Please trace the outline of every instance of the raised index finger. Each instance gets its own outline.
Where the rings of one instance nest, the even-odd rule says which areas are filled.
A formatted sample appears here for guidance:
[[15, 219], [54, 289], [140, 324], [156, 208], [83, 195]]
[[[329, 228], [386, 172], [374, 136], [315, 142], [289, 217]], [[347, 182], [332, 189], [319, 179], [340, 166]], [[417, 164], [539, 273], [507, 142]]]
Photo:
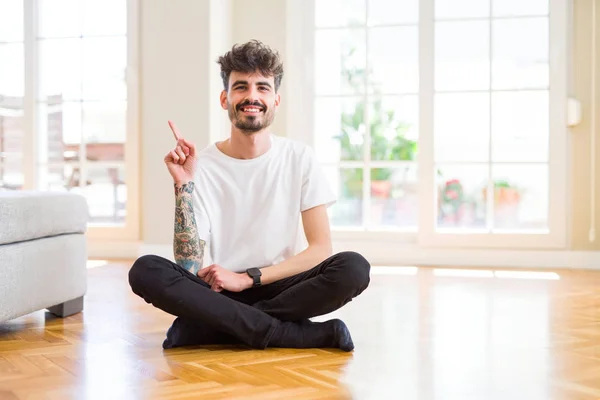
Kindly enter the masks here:
[[173, 133], [176, 140], [179, 141], [181, 137], [181, 136], [175, 124], [170, 120], [169, 119], [168, 123]]

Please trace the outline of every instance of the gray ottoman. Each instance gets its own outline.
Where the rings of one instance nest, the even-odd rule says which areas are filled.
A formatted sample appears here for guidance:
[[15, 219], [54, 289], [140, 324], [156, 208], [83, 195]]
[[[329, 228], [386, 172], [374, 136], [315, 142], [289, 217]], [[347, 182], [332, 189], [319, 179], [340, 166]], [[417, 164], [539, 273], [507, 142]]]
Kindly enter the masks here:
[[81, 311], [83, 307], [83, 298], [87, 288], [87, 254], [85, 234], [88, 220], [88, 207], [84, 197], [76, 194], [53, 192], [23, 191], [0, 191], [0, 322], [24, 315], [42, 309], [46, 309], [59, 316], [64, 317]]

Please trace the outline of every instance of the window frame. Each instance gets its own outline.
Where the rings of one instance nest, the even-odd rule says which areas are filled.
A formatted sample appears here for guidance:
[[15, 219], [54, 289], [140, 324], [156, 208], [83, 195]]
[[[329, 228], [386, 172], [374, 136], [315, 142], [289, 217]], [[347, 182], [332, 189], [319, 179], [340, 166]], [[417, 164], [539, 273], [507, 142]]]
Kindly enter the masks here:
[[[470, 248], [565, 249], [568, 244], [569, 203], [568, 198], [568, 156], [569, 142], [566, 110], [569, 63], [569, 39], [572, 27], [569, 21], [571, 2], [567, 0], [549, 0], [549, 53], [550, 79], [549, 101], [550, 105], [549, 138], [549, 188], [548, 233], [440, 233], [435, 230], [433, 133], [434, 19], [434, 0], [419, 0], [419, 61], [420, 65], [419, 108], [419, 157], [417, 161], [419, 181], [419, 205], [430, 204], [432, 208], [419, 207], [418, 227], [416, 231], [393, 231], [360, 229], [356, 230], [332, 227], [333, 241], [350, 242], [357, 241], [414, 244], [425, 247], [450, 248]], [[294, 77], [286, 82], [286, 92], [293, 96], [293, 107], [288, 107], [286, 118], [287, 136], [314, 147], [314, 101], [316, 97], [314, 89], [314, 42], [315, 38], [314, 9], [315, 1], [286, 0], [287, 14], [287, 52], [286, 56], [287, 76]], [[363, 182], [363, 193], [367, 195], [368, 182]]]
[[[139, 87], [139, 44], [138, 36], [139, 0], [127, 0], [127, 29], [126, 33], [127, 51], [126, 84], [127, 89], [126, 134], [124, 146], [124, 160], [113, 162], [99, 162], [93, 165], [121, 165], [125, 170], [124, 179], [127, 193], [125, 222], [121, 225], [97, 225], [90, 222], [86, 234], [89, 240], [96, 241], [137, 241], [140, 237], [139, 186]], [[40, 138], [40, 133], [37, 128], [37, 91], [39, 83], [39, 50], [37, 36], [38, 21], [37, 0], [23, 0], [24, 6], [24, 33], [25, 77], [23, 139], [23, 150], [22, 167], [24, 178], [23, 190], [39, 190], [38, 181], [37, 149]], [[83, 155], [85, 159], [85, 143], [82, 139]], [[84, 158], [78, 165], [87, 163]]]

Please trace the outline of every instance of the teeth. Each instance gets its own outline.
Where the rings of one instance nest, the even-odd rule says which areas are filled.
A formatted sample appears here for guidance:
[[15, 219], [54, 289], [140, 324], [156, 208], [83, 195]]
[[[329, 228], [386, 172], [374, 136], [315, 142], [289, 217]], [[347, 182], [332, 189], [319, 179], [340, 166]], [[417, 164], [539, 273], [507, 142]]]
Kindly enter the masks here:
[[246, 112], [258, 112], [261, 110], [257, 108], [243, 108], [242, 110]]

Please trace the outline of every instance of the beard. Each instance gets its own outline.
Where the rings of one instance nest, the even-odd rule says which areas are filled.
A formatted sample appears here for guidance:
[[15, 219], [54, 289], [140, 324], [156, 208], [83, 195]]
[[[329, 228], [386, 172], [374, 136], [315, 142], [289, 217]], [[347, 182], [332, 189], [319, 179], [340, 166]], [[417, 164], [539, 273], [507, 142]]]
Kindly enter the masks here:
[[[229, 104], [228, 109], [228, 115], [230, 120], [234, 126], [245, 134], [251, 135], [264, 129], [271, 125], [274, 119], [274, 108], [268, 107], [256, 102], [244, 102], [236, 106]], [[255, 114], [257, 115], [251, 115], [243, 114], [241, 108], [247, 106], [257, 106], [262, 110]]]

